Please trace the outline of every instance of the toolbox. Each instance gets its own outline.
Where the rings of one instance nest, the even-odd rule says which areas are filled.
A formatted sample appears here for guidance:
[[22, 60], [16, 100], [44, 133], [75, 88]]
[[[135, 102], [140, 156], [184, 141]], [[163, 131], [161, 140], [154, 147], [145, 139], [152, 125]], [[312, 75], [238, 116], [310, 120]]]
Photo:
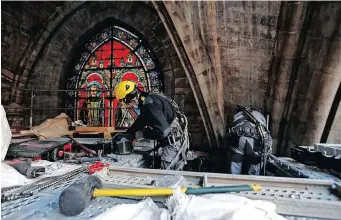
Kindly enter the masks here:
[[29, 140], [27, 141], [11, 143], [7, 152], [7, 157], [17, 158], [21, 157], [37, 159], [44, 159], [52, 161], [57, 161], [58, 151], [64, 148], [64, 145], [68, 143], [68, 140], [62, 141], [38, 140]]

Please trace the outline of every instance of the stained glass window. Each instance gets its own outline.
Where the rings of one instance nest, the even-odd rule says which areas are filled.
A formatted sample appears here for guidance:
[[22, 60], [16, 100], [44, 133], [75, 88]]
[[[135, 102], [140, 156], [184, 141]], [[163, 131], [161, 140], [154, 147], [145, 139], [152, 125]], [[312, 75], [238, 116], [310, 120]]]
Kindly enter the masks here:
[[80, 54], [69, 77], [66, 87], [70, 90], [67, 94], [66, 105], [67, 108], [73, 108], [67, 114], [75, 120], [82, 120], [83, 123], [89, 126], [129, 127], [139, 115], [139, 110], [137, 107], [133, 108], [125, 108], [115, 99], [113, 91], [116, 85], [120, 82], [126, 80], [135, 81], [141, 90], [155, 92], [160, 92], [162, 88], [160, 80], [160, 71], [153, 55], [150, 50], [139, 37], [125, 29], [117, 26], [111, 26], [94, 36], [89, 42], [85, 44], [84, 49]]

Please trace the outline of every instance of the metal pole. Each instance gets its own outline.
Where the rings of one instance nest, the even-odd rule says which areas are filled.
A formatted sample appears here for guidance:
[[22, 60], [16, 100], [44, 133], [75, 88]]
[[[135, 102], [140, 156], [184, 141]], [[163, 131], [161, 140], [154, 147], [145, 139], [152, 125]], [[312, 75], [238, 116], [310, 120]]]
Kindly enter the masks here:
[[[263, 157], [264, 157], [263, 161], [264, 159], [263, 175], [266, 176], [266, 170], [267, 156], [267, 152], [265, 152], [265, 146], [263, 141], [264, 154]], [[269, 128], [269, 115], [267, 115], [266, 120], [266, 127], [268, 134], [269, 135], [270, 135], [268, 131], [269, 131], [268, 126]]]
[[154, 143], [153, 152], [153, 169], [155, 169], [155, 152], [156, 154], [155, 145], [155, 140], [152, 142]]
[[105, 127], [106, 127], [105, 124], [105, 99], [104, 92], [102, 93], [103, 95], [102, 100], [103, 104], [103, 108], [104, 109], [100, 110], [102, 115], [103, 115], [102, 120], [102, 126]]
[[31, 96], [30, 111], [30, 130], [33, 126], [33, 104], [34, 92], [32, 88], [31, 92]]

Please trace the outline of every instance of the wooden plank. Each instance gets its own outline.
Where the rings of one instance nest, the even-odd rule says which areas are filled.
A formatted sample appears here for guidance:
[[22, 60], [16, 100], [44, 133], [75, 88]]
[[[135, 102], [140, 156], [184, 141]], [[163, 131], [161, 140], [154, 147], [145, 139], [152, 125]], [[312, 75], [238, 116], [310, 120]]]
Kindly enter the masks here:
[[125, 132], [127, 130], [125, 129], [117, 129], [114, 127], [108, 127], [108, 132], [111, 133]]
[[30, 137], [35, 136], [35, 134], [31, 133], [27, 133], [29, 134], [12, 134], [12, 139], [18, 139]]
[[108, 128], [106, 127], [76, 127], [76, 130], [74, 131], [79, 132], [108, 132]]
[[125, 129], [117, 129], [114, 127], [76, 127], [76, 131], [79, 132], [87, 131], [88, 132], [107, 132], [111, 133], [116, 132], [125, 132]]
[[35, 135], [34, 132], [33, 134], [31, 130], [22, 130], [21, 132], [20, 130], [20, 135]]
[[123, 129], [115, 129], [115, 127], [76, 127], [75, 133], [76, 132], [78, 132], [83, 134], [87, 134], [104, 133], [104, 138], [106, 139], [110, 139], [112, 138], [111, 133], [115, 133], [124, 132], [126, 131]]

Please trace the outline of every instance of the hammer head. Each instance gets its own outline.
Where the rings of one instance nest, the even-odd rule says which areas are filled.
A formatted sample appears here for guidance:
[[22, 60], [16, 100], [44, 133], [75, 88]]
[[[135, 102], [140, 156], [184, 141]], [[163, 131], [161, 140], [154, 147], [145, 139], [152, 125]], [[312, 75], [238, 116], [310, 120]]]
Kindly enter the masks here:
[[102, 188], [102, 183], [100, 179], [96, 176], [88, 176], [76, 181], [72, 184], [61, 193], [59, 200], [59, 206], [61, 213], [67, 216], [75, 216], [79, 214], [88, 206], [90, 202], [93, 197], [93, 193], [94, 189]]

